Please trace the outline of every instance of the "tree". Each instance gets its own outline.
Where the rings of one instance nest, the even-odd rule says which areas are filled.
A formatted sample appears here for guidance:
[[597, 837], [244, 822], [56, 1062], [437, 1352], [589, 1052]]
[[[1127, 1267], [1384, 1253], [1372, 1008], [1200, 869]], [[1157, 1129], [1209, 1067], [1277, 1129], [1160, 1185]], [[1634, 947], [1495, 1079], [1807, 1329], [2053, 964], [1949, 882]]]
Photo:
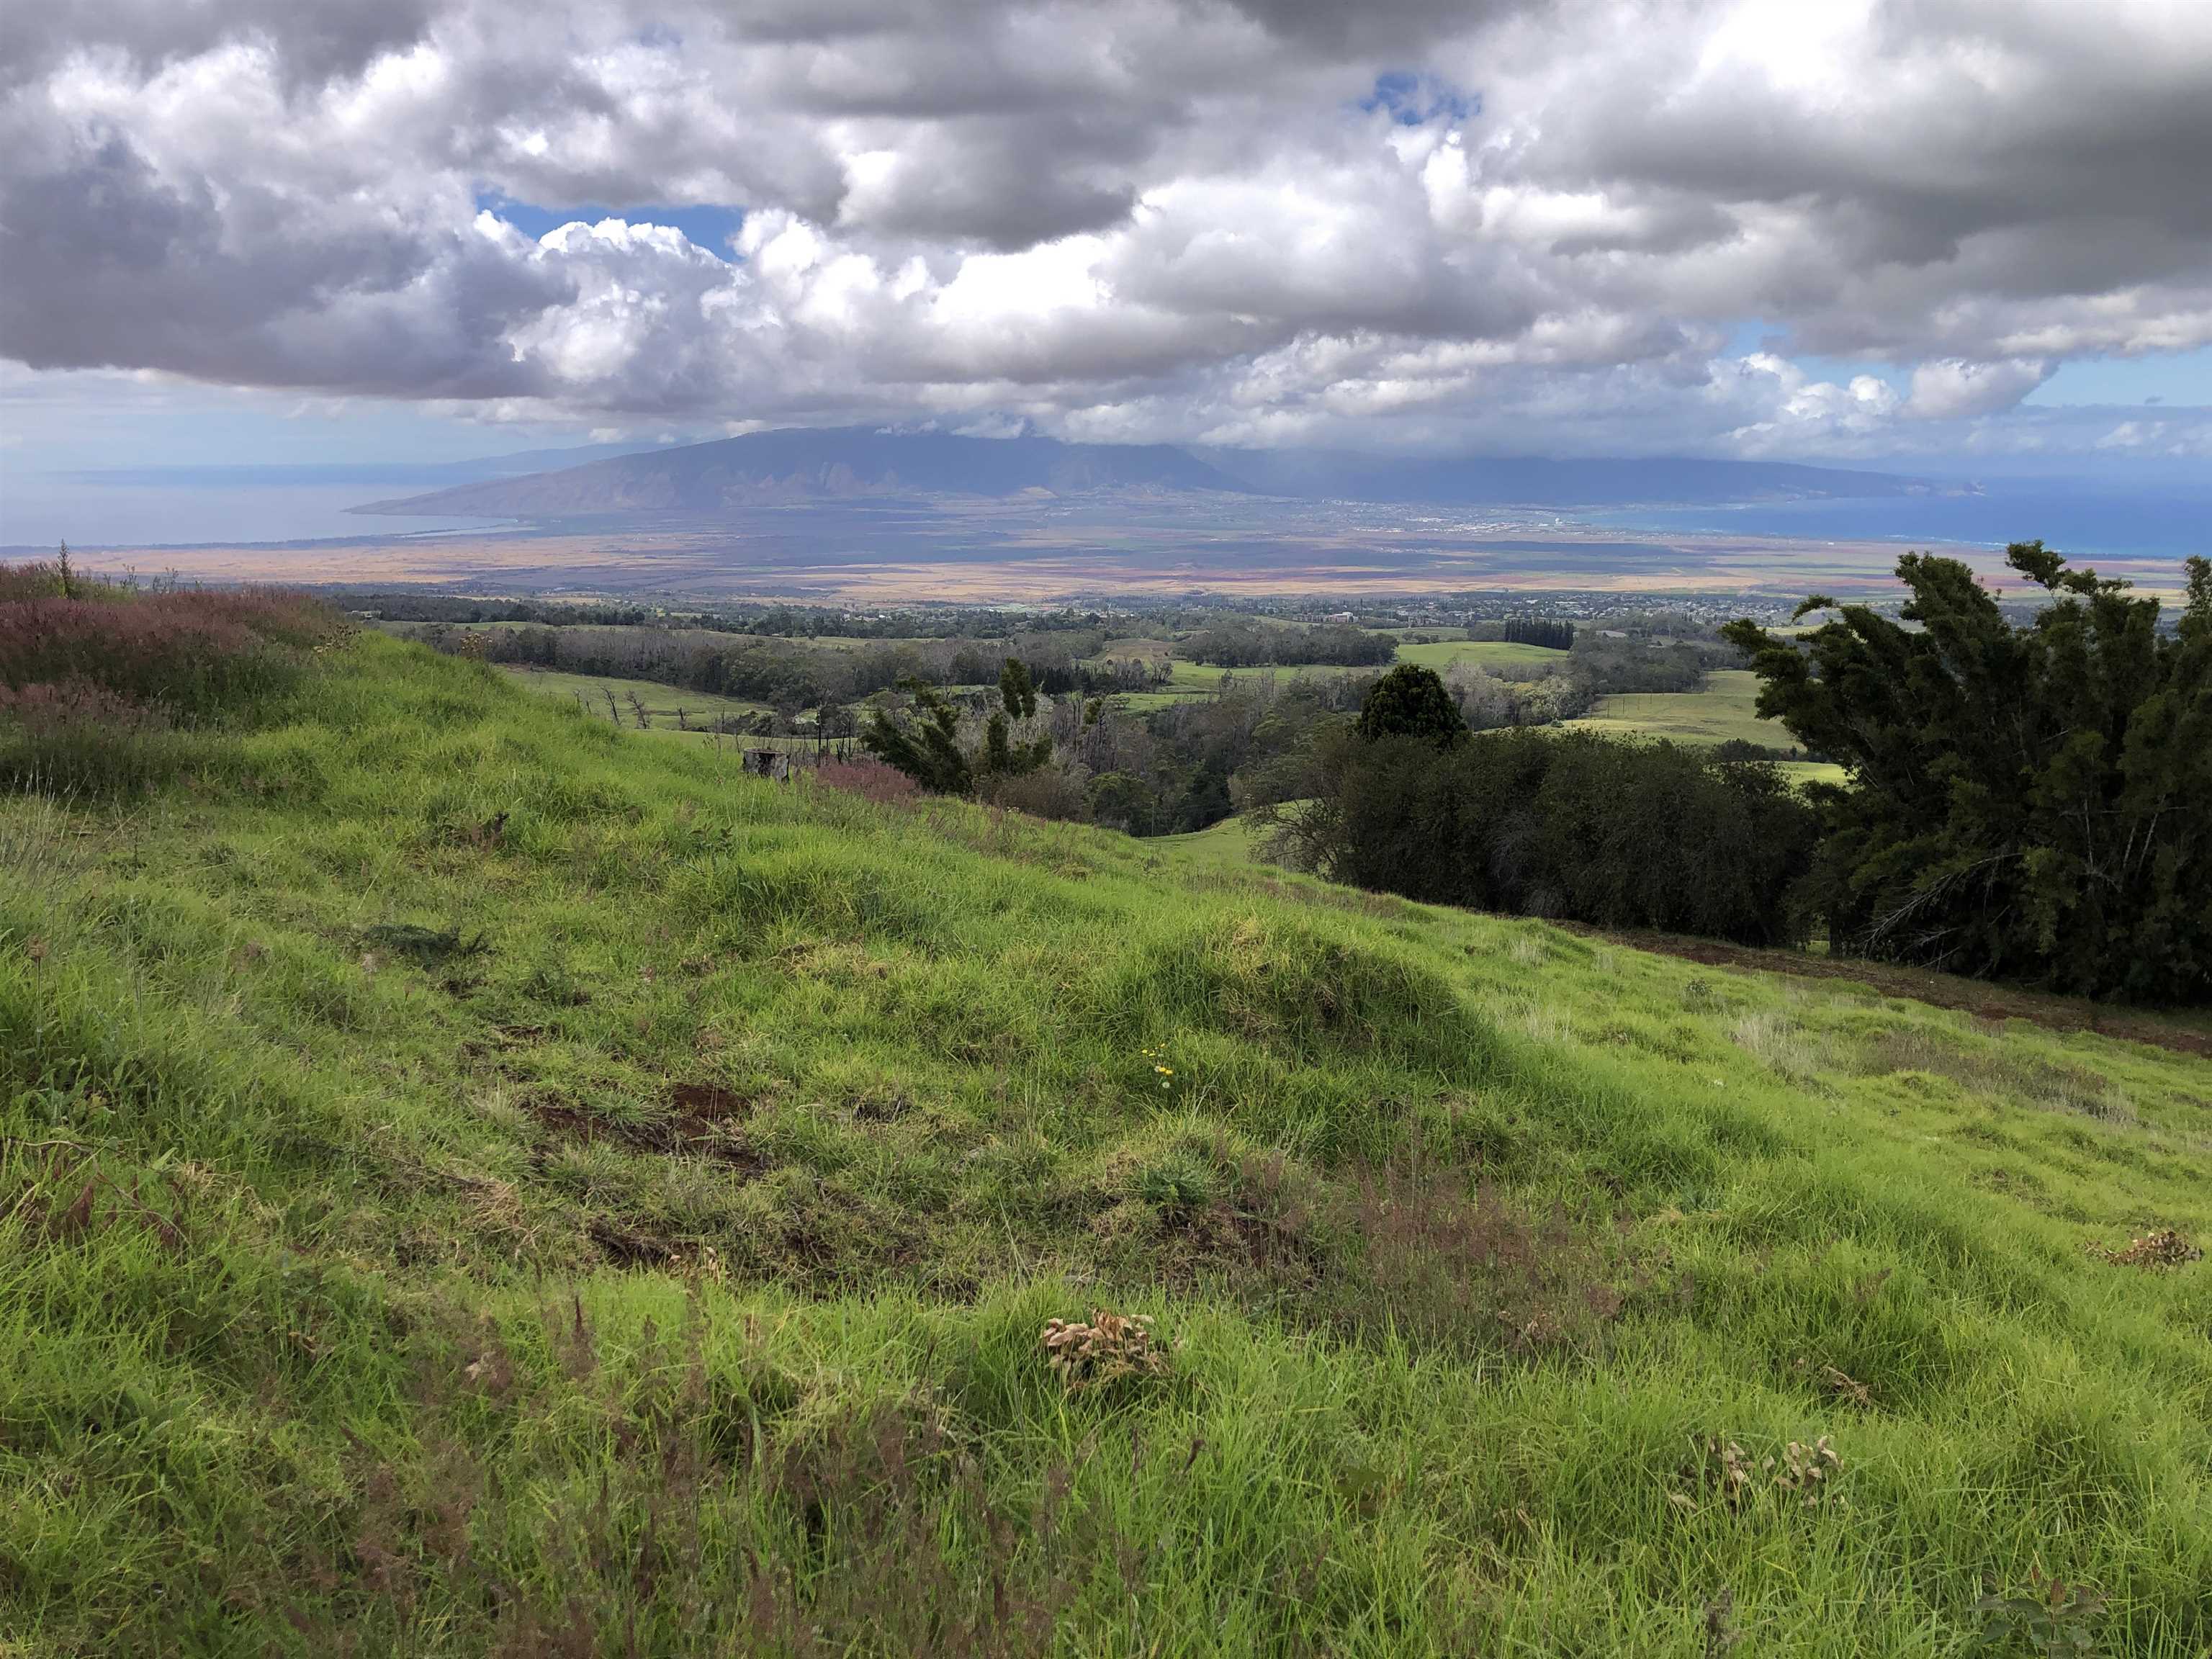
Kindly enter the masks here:
[[1009, 657], [1005, 659], [999, 683], [1002, 706], [1007, 720], [1022, 720], [1034, 717], [1036, 708], [1036, 692], [1027, 665], [1019, 659]]
[[1431, 668], [1408, 664], [1394, 668], [1377, 680], [1364, 699], [1355, 728], [1358, 736], [1370, 739], [1399, 736], [1425, 738], [1446, 747], [1465, 736], [1467, 728], [1457, 706], [1437, 674]]
[[897, 720], [890, 711], [880, 707], [872, 711], [869, 725], [860, 736], [861, 745], [925, 788], [938, 793], [964, 795], [971, 790], [974, 780], [970, 764], [957, 742], [958, 712], [936, 690], [918, 680], [908, 679], [902, 687], [913, 697], [915, 718], [909, 722]]
[[[2186, 604], [2177, 629], [2160, 630], [2159, 605], [2031, 542], [2008, 548], [2008, 562], [2052, 596], [2029, 623], [2012, 626], [1962, 562], [1909, 553], [1897, 568], [1911, 597], [1899, 623], [1857, 605], [1798, 641], [1778, 638], [1744, 619], [1723, 630], [1763, 680], [1758, 712], [1781, 720], [1808, 750], [1844, 763], [1852, 786], [1815, 792], [1825, 830], [1809, 890], [1837, 949], [2074, 993], [2173, 1004], [2212, 1002], [2212, 562], [2189, 560]], [[1834, 606], [1816, 596], [1796, 613]]]

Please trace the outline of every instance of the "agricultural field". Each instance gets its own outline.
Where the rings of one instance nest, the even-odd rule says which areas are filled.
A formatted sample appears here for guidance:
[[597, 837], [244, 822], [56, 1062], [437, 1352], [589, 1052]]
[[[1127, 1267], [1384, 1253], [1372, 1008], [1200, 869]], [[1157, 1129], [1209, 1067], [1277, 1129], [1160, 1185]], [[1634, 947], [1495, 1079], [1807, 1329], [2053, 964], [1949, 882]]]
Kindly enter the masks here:
[[2134, 1042], [1667, 957], [1541, 924], [1422, 907], [1212, 857], [1217, 830], [1172, 848], [948, 802], [878, 805], [824, 787], [732, 777], [703, 749], [623, 730], [490, 669], [368, 633], [318, 659], [311, 681], [209, 738], [193, 782], [97, 801], [0, 794], [0, 1647], [27, 1653], [1286, 1654], [1955, 1655], [2055, 1629], [2069, 1651], [2197, 1659], [2212, 1642], [2212, 1103], [2204, 1022], [2141, 1018]]

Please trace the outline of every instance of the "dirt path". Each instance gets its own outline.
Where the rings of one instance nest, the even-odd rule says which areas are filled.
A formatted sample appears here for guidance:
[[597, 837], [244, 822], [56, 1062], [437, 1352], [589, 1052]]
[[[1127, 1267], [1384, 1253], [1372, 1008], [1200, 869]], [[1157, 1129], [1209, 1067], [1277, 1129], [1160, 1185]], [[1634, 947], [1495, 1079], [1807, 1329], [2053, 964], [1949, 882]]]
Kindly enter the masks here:
[[1992, 1022], [2019, 1018], [2060, 1031], [2082, 1031], [2158, 1046], [2175, 1052], [2212, 1058], [2212, 1019], [2200, 1014], [2160, 1012], [2042, 994], [1905, 966], [1780, 950], [1744, 947], [1715, 940], [1653, 933], [1611, 931], [1575, 923], [1559, 923], [1571, 931], [1642, 950], [1717, 966], [1774, 972], [1810, 978], [1849, 980], [1864, 984], [1885, 994], [1965, 1011]]

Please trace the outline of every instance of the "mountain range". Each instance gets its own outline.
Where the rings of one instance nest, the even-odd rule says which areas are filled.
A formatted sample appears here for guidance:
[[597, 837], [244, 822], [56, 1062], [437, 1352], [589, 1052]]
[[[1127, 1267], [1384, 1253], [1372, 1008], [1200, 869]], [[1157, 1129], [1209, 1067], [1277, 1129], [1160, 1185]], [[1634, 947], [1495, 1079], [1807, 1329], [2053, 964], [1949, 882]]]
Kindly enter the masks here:
[[[712, 517], [736, 510], [872, 499], [981, 498], [1121, 493], [1233, 495], [1374, 502], [1580, 507], [1877, 497], [1950, 493], [1945, 486], [1897, 475], [1778, 463], [1682, 459], [1407, 459], [1324, 450], [1261, 450], [1072, 443], [1037, 435], [997, 439], [859, 428], [778, 429], [702, 443], [656, 447], [516, 476], [512, 467], [430, 493], [368, 503], [360, 513], [544, 520], [603, 516]], [[550, 460], [571, 452], [538, 452]]]

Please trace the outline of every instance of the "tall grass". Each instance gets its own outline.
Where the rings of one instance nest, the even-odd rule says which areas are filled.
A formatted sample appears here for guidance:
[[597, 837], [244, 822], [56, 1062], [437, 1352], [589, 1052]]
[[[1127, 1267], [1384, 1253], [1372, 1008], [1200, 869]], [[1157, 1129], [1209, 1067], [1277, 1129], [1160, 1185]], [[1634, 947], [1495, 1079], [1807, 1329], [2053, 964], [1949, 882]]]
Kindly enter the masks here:
[[284, 594], [136, 590], [65, 576], [58, 568], [0, 568], [0, 782], [109, 793], [167, 779], [220, 757], [223, 748], [210, 734], [268, 715], [303, 685], [313, 654], [343, 636], [343, 619], [319, 604]]
[[[1402, 1654], [1966, 1653], [2010, 1640], [2039, 1573], [2094, 1587], [2076, 1623], [2098, 1652], [2198, 1657], [2212, 1638], [2212, 1267], [2139, 1267], [2098, 1253], [2160, 1228], [2212, 1232], [2212, 1100], [2201, 1061], [2086, 1035], [2066, 1037], [1655, 957], [1522, 923], [1218, 867], [1194, 883], [1145, 843], [1001, 812], [738, 777], [708, 751], [617, 732], [469, 665], [371, 635], [234, 731], [234, 772], [98, 812], [17, 793], [0, 799], [0, 1638], [27, 1652]], [[1148, 1316], [1167, 1364], [1071, 1393], [1039, 1342], [1048, 1320]], [[1841, 1467], [1805, 1478], [1824, 1437]]]

